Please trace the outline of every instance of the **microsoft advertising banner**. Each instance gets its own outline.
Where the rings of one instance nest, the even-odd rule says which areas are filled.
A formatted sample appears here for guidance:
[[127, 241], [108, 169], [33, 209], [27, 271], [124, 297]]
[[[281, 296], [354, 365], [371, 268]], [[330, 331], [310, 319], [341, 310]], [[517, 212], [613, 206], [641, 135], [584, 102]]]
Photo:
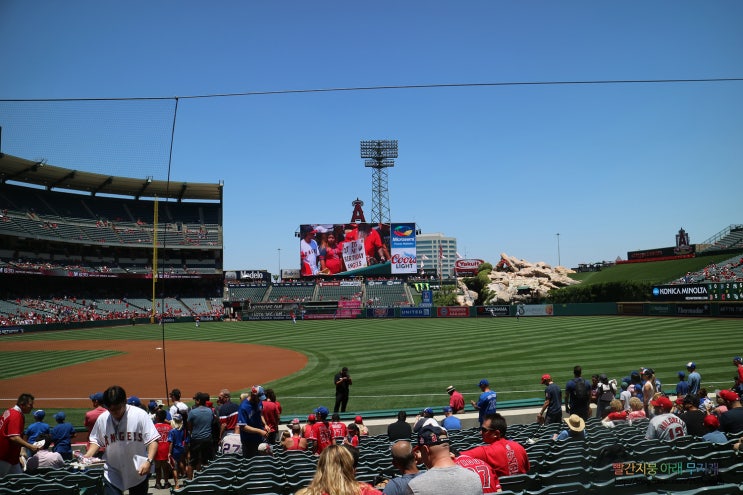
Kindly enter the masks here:
[[404, 274], [417, 273], [416, 250], [416, 227], [414, 223], [391, 223], [390, 233], [391, 261], [391, 274]]

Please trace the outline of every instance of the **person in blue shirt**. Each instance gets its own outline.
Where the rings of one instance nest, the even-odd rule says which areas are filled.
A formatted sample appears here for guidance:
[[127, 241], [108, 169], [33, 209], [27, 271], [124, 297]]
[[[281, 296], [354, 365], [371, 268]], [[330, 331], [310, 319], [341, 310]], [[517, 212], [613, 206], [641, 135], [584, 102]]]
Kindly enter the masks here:
[[560, 441], [571, 439], [572, 440], [585, 440], [586, 436], [585, 431], [585, 421], [579, 416], [574, 414], [565, 419], [567, 430], [562, 430], [560, 433], [553, 436], [553, 440]]
[[462, 428], [461, 421], [453, 413], [453, 409], [449, 406], [445, 406], [443, 409], [445, 416], [441, 423], [441, 426], [448, 431], [461, 430]]
[[729, 442], [726, 436], [723, 432], [719, 431], [719, 421], [717, 417], [713, 414], [709, 414], [703, 418], [703, 423], [704, 427], [708, 432], [702, 436], [703, 440], [710, 442], [719, 444], [723, 444]]
[[38, 437], [43, 434], [49, 434], [51, 430], [49, 425], [44, 422], [45, 415], [45, 411], [39, 409], [34, 412], [33, 415], [36, 421], [28, 427], [25, 433], [28, 442], [32, 444], [37, 441]]
[[481, 379], [478, 386], [482, 390], [477, 403], [470, 401], [472, 406], [479, 411], [479, 422], [482, 426], [486, 414], [496, 414], [497, 396], [496, 392], [491, 390], [487, 379]]
[[693, 362], [688, 362], [686, 366], [689, 373], [687, 381], [689, 386], [689, 393], [694, 394], [699, 394], [699, 390], [701, 386], [701, 375], [696, 370], [696, 364]]
[[53, 450], [61, 455], [64, 460], [72, 460], [72, 452], [71, 443], [76, 434], [74, 426], [67, 422], [65, 423], [66, 415], [62, 410], [53, 415], [57, 425], [52, 428], [51, 433], [51, 438], [54, 445]]
[[690, 391], [689, 382], [686, 381], [686, 375], [684, 371], [678, 371], [678, 377], [679, 381], [676, 386], [676, 397], [684, 397], [691, 392]]

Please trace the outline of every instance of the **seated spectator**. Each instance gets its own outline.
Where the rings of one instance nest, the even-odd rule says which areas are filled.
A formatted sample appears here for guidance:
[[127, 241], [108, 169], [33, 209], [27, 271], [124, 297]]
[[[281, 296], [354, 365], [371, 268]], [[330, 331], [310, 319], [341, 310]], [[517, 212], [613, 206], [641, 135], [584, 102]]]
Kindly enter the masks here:
[[416, 420], [412, 429], [413, 433], [417, 433], [419, 431], [425, 426], [431, 425], [435, 426], [439, 426], [438, 422], [434, 419], [434, 412], [432, 408], [428, 407], [423, 409], [420, 414], [416, 416]]
[[706, 441], [719, 444], [725, 444], [728, 440], [726, 436], [723, 432], [719, 431], [719, 421], [715, 415], [710, 414], [704, 417], [703, 423], [706, 433], [701, 437]]
[[420, 474], [415, 458], [412, 445], [409, 440], [398, 440], [391, 446], [392, 464], [402, 475], [389, 480], [385, 486], [383, 492], [386, 495], [407, 495], [408, 482]]
[[344, 438], [347, 434], [347, 428], [345, 424], [341, 421], [339, 413], [335, 412], [331, 415], [331, 420], [329, 424], [329, 428], [331, 433], [332, 438]]
[[687, 433], [694, 436], [701, 437], [707, 432], [703, 423], [704, 419], [707, 415], [705, 411], [699, 409], [699, 397], [694, 394], [687, 394], [683, 399], [682, 406], [684, 411], [678, 414], [681, 419], [686, 423]]
[[47, 432], [38, 436], [36, 441], [44, 443], [35, 454], [27, 460], [26, 467], [26, 472], [30, 474], [34, 474], [40, 469], [57, 469], [64, 468], [65, 464], [64, 460], [59, 453], [50, 451], [49, 447], [51, 443], [51, 437]]
[[623, 410], [627, 412], [631, 410], [630, 404], [630, 400], [632, 397], [632, 392], [629, 388], [629, 383], [624, 380], [621, 384], [620, 401], [621, 401]]
[[349, 445], [355, 447], [359, 447], [359, 427], [354, 423], [350, 423], [347, 428], [347, 434], [343, 441], [343, 445]]
[[728, 411], [721, 415], [719, 419], [720, 423], [720, 428], [723, 432], [730, 433], [736, 433], [743, 432], [743, 409], [738, 394], [730, 390], [721, 390], [718, 394], [725, 402], [726, 406], [728, 407]]
[[389, 441], [393, 442], [397, 440], [410, 440], [412, 433], [412, 428], [406, 421], [407, 415], [406, 411], [398, 411], [397, 420], [389, 425], [388, 424], [387, 433]]
[[670, 412], [673, 406], [672, 402], [666, 397], [661, 395], [650, 402], [654, 410], [654, 414], [648, 426], [645, 437], [647, 439], [657, 439], [665, 441], [670, 441], [675, 440], [687, 434], [686, 424], [677, 416]]
[[514, 474], [524, 474], [528, 473], [530, 466], [527, 453], [523, 446], [516, 442], [506, 438], [507, 426], [505, 418], [498, 413], [486, 414], [480, 429], [482, 438], [486, 445], [477, 447], [461, 452], [462, 455], [478, 458], [488, 463], [499, 478]]
[[442, 427], [448, 431], [454, 431], [462, 429], [461, 422], [454, 414], [452, 407], [446, 405], [443, 409], [445, 416], [441, 424]]
[[560, 433], [553, 436], [553, 440], [560, 441], [571, 439], [572, 440], [583, 440], [586, 438], [585, 427], [585, 421], [580, 416], [573, 414], [564, 420], [567, 426], [567, 430], [562, 430]]
[[369, 434], [368, 428], [364, 425], [362, 416], [358, 415], [354, 418], [354, 423], [358, 426], [359, 436], [368, 436]]
[[290, 430], [290, 436], [284, 440], [282, 440], [282, 446], [287, 450], [307, 450], [308, 446], [308, 440], [302, 436], [300, 423], [298, 418], [294, 418], [289, 426]]
[[627, 420], [629, 412], [624, 410], [622, 402], [618, 399], [613, 399], [610, 403], [609, 408], [610, 412], [606, 416], [602, 422], [606, 426], [614, 426], [613, 423], [619, 421], [623, 421]]
[[365, 483], [359, 482], [355, 480], [354, 458], [352, 453], [346, 447], [332, 444], [323, 449], [319, 457], [315, 474], [309, 485], [297, 491], [295, 495], [376, 495], [382, 493]]
[[646, 416], [642, 400], [637, 397], [632, 397], [630, 400], [630, 404], [631, 410], [628, 415], [628, 420], [644, 419]]

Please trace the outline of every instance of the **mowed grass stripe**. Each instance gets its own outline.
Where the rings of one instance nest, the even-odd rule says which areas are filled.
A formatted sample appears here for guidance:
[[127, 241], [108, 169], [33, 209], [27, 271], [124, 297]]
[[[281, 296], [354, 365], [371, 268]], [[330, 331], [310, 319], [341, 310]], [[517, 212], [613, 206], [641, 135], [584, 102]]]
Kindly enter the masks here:
[[[500, 400], [541, 397], [543, 388], [538, 381], [542, 373], [550, 373], [561, 387], [571, 378], [573, 365], [582, 364], [586, 376], [602, 373], [619, 380], [641, 366], [653, 366], [669, 392], [675, 389], [676, 374], [690, 360], [696, 361], [703, 381], [711, 390], [730, 386], [734, 369], [730, 358], [743, 352], [727, 345], [738, 341], [741, 320], [629, 317], [523, 317], [518, 320], [514, 318], [300, 321], [295, 325], [290, 322], [204, 322], [198, 330], [193, 324], [165, 324], [167, 340], [217, 341], [267, 345], [292, 349], [307, 355], [307, 367], [293, 375], [264, 385], [276, 389], [287, 416], [306, 414], [319, 405], [333, 406], [333, 375], [343, 366], [348, 366], [354, 379], [350, 406], [356, 411], [405, 407], [439, 406], [446, 403], [445, 388], [452, 383], [469, 399], [477, 398], [477, 381], [486, 377], [492, 382]], [[153, 325], [140, 326], [96, 329], [96, 339], [161, 339], [161, 328]], [[10, 339], [93, 339], [93, 330], [11, 336]], [[245, 389], [254, 383], [250, 376], [245, 376]], [[239, 366], [224, 373], [239, 372]]]
[[0, 352], [0, 380], [14, 378], [22, 376], [60, 368], [68, 366], [107, 358], [122, 353], [117, 351], [84, 350], [76, 351], [53, 351], [12, 351]]

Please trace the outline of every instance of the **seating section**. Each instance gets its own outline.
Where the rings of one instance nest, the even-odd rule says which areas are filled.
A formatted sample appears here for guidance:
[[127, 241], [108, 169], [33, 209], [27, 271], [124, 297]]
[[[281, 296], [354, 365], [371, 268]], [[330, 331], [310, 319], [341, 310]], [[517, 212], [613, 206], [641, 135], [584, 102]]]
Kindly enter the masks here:
[[366, 296], [367, 306], [381, 307], [398, 306], [408, 306], [412, 304], [407, 295], [404, 284], [399, 284], [389, 285], [372, 281], [367, 283], [366, 288]]
[[315, 288], [315, 284], [310, 285], [275, 285], [271, 286], [266, 297], [266, 301], [271, 302], [297, 302], [312, 301]]
[[238, 286], [229, 286], [229, 301], [240, 301], [261, 302], [263, 299], [268, 289], [268, 285], [262, 286], [250, 286], [246, 287]]

